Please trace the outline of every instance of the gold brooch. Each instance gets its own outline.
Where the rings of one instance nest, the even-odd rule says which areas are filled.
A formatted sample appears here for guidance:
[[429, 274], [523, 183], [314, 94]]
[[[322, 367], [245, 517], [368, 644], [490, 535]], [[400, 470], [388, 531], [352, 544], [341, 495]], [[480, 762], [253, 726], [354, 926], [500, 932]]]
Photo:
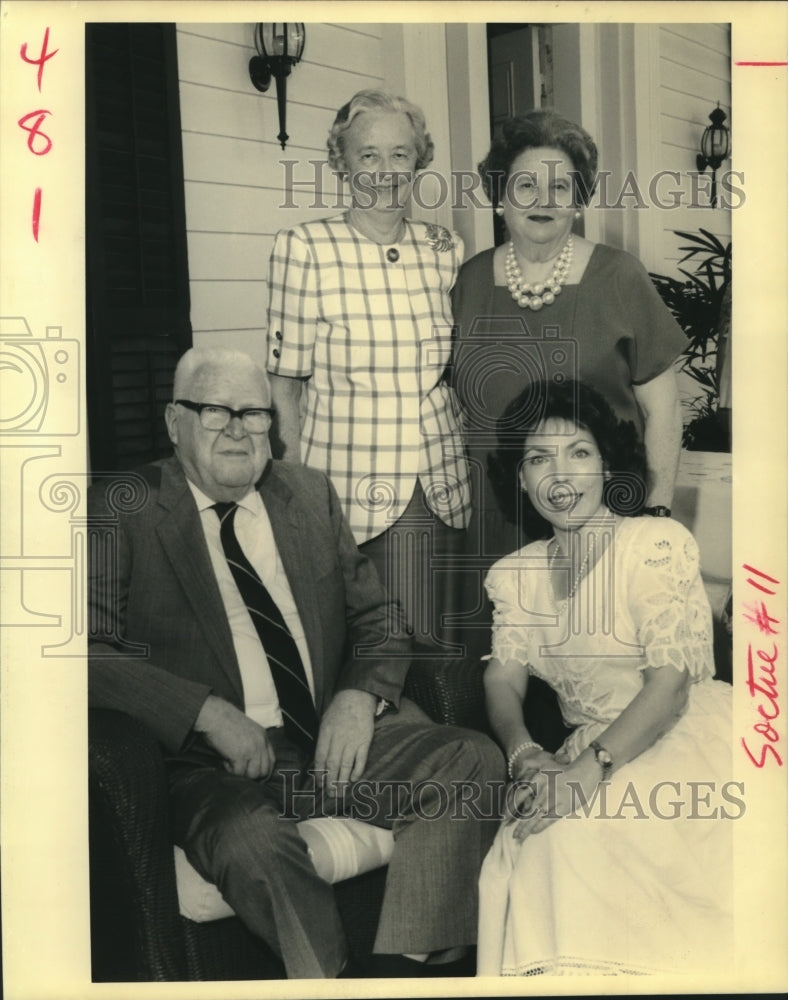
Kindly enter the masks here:
[[427, 223], [427, 242], [430, 248], [438, 252], [445, 252], [454, 248], [455, 244], [449, 231], [444, 227], [440, 225], [432, 223]]

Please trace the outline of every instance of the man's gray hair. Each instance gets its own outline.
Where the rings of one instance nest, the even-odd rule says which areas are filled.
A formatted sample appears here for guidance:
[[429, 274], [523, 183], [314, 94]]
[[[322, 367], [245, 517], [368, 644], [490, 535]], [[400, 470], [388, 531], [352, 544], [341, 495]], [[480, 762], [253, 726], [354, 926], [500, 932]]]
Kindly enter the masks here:
[[173, 384], [173, 399], [188, 398], [191, 388], [205, 370], [222, 369], [254, 370], [259, 376], [262, 383], [270, 393], [269, 380], [263, 367], [249, 355], [239, 350], [219, 347], [196, 347], [186, 351], [179, 360], [175, 370]]

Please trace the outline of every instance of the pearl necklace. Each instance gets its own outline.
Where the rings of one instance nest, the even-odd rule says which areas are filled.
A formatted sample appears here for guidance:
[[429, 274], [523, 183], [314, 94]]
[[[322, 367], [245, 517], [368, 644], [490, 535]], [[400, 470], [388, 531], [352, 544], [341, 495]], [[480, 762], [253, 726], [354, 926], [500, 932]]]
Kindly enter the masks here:
[[505, 260], [505, 270], [507, 286], [514, 301], [521, 307], [527, 307], [535, 311], [552, 304], [566, 282], [573, 255], [573, 238], [570, 234], [566, 243], [558, 256], [551, 275], [544, 281], [532, 285], [523, 281], [522, 271], [516, 257], [514, 242], [510, 241]]
[[[574, 596], [588, 565], [592, 547], [595, 551], [598, 536], [608, 522], [607, 514], [602, 522], [586, 540], [586, 553], [584, 558], [565, 599], [557, 602], [551, 587], [552, 602], [556, 610], [560, 613], [567, 607], [569, 602]], [[548, 570], [551, 574], [560, 548], [557, 539], [554, 539], [556, 543], [555, 548], [548, 561]], [[614, 524], [615, 518], [611, 515], [610, 523]], [[590, 543], [593, 538], [593, 545]]]

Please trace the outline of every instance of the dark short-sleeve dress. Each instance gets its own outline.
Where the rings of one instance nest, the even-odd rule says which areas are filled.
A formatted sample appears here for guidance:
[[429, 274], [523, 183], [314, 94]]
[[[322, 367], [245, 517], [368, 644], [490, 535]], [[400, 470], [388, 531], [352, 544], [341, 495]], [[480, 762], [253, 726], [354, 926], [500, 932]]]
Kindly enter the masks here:
[[464, 603], [478, 603], [479, 620], [485, 623], [489, 640], [489, 607], [484, 599], [481, 579], [494, 560], [521, 547], [528, 540], [517, 527], [506, 521], [498, 506], [487, 475], [487, 455], [497, 446], [496, 421], [506, 406], [530, 382], [543, 378], [578, 378], [601, 392], [621, 419], [632, 420], [642, 435], [644, 423], [632, 387], [647, 382], [667, 369], [686, 346], [686, 337], [667, 309], [642, 264], [629, 253], [597, 243], [579, 283], [565, 286], [554, 303], [538, 312], [516, 307], [507, 287], [495, 285], [492, 249], [481, 252], [463, 265], [452, 297], [456, 334], [451, 379], [463, 411], [464, 436], [471, 474], [473, 511], [469, 531], [468, 575], [472, 593]]

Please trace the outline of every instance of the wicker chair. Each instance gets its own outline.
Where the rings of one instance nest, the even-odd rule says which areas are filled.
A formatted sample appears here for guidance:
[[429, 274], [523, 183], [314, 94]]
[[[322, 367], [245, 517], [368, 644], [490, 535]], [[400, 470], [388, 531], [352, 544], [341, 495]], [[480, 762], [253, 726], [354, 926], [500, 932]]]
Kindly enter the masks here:
[[[142, 725], [122, 713], [95, 709], [89, 712], [90, 891], [91, 907], [92, 975], [94, 981], [180, 981], [284, 978], [284, 968], [267, 947], [235, 917], [198, 924], [179, 914], [172, 846], [169, 832], [166, 776], [160, 745]], [[414, 661], [404, 691], [436, 722], [486, 730], [481, 663], [427, 657]], [[380, 868], [335, 885], [335, 894], [353, 958], [362, 965], [373, 945], [385, 883], [386, 868]]]
[[[122, 713], [92, 709], [89, 714], [89, 790], [92, 977], [95, 982], [224, 980], [284, 978], [284, 969], [272, 952], [235, 917], [197, 924], [179, 914], [172, 845], [169, 834], [166, 775], [160, 745], [142, 725]], [[481, 663], [477, 661], [423, 658], [415, 660], [407, 679], [404, 693], [419, 704], [435, 722], [489, 731], [485, 713]], [[353, 959], [361, 965], [372, 950], [385, 884], [386, 868], [380, 868], [335, 885], [335, 893]], [[553, 691], [537, 677], [530, 678], [524, 709], [525, 722], [532, 736], [548, 750], [556, 750], [567, 734]], [[731, 682], [730, 633], [715, 616], [715, 656], [720, 678]]]

